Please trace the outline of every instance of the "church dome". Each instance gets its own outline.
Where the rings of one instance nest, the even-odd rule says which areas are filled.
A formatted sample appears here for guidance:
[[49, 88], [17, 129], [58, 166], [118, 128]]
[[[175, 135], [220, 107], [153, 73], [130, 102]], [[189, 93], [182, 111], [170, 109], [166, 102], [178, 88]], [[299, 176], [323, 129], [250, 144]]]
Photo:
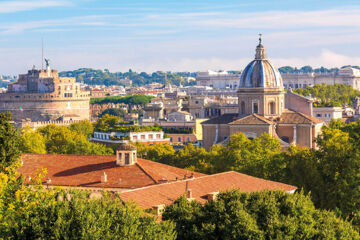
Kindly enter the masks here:
[[259, 44], [256, 49], [255, 59], [247, 65], [241, 75], [239, 88], [283, 88], [282, 78], [279, 72], [276, 67], [274, 67], [266, 57], [265, 47], [261, 43], [261, 36], [259, 39]]

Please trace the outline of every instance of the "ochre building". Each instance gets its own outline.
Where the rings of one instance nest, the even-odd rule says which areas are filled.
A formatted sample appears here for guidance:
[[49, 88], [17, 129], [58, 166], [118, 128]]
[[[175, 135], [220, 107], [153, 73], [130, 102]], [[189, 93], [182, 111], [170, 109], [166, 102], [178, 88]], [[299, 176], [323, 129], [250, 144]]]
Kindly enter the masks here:
[[29, 70], [27, 74], [20, 74], [17, 82], [9, 84], [7, 92], [0, 94], [0, 112], [11, 112], [14, 121], [19, 122], [23, 119], [30, 119], [34, 122], [40, 121], [65, 120], [76, 120], [89, 119], [89, 108], [90, 92], [80, 90], [80, 83], [76, 82], [75, 78], [68, 77], [64, 78], [59, 78], [57, 70], [53, 70], [48, 66], [46, 70], [39, 70], [35, 69]]
[[285, 92], [283, 86], [282, 78], [277, 69], [270, 62], [266, 57], [265, 47], [260, 42], [256, 49], [255, 59], [248, 64], [242, 73], [237, 93], [238, 95], [238, 114], [225, 114], [216, 118], [211, 119], [202, 123], [204, 147], [208, 150], [212, 145], [219, 144], [225, 144], [228, 140], [230, 136], [238, 132], [242, 132], [249, 138], [255, 138], [264, 133], [268, 133], [274, 137], [279, 138], [282, 145], [284, 147], [294, 144], [306, 147], [315, 147], [314, 139], [319, 135], [324, 122], [312, 116], [312, 99], [300, 96], [291, 91]]

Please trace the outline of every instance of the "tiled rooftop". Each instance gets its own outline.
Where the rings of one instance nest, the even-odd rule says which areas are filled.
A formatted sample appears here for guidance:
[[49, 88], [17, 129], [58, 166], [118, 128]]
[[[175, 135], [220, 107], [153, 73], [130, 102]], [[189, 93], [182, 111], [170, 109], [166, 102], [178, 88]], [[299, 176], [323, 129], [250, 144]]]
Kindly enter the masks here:
[[135, 201], [141, 208], [146, 209], [152, 208], [154, 206], [162, 204], [170, 204], [186, 192], [186, 182], [188, 182], [188, 186], [192, 193], [192, 197], [203, 203], [207, 201], [207, 194], [214, 192], [234, 189], [238, 189], [243, 192], [253, 192], [265, 190], [283, 190], [287, 192], [291, 192], [297, 189], [297, 187], [277, 182], [262, 179], [231, 171], [222, 173], [174, 182], [157, 185], [131, 190], [127, 190], [121, 193], [120, 196], [124, 201]]
[[286, 109], [281, 115], [279, 121], [278, 119], [278, 123], [289, 124], [305, 124], [318, 123], [322, 123], [325, 122], [317, 118], [309, 116], [305, 114]]
[[275, 123], [270, 120], [269, 120], [262, 116], [257, 114], [253, 114], [249, 115], [234, 121], [228, 124], [233, 125], [243, 125], [241, 124], [248, 125], [270, 125]]
[[[46, 182], [46, 179], [50, 178], [52, 182], [48, 185], [57, 186], [86, 187], [113, 188], [137, 188], [152, 185], [163, 182], [170, 181], [175, 181], [179, 179], [184, 179], [185, 175], [188, 178], [192, 176], [197, 177], [206, 175], [204, 174], [190, 171], [155, 162], [137, 158], [137, 164], [130, 166], [116, 166], [116, 156], [75, 155], [45, 154], [22, 154], [23, 166], [19, 168], [19, 172], [26, 178], [29, 176], [34, 179], [37, 170], [47, 169], [47, 174], [43, 180]], [[101, 183], [101, 177], [105, 171], [107, 178], [107, 182]]]

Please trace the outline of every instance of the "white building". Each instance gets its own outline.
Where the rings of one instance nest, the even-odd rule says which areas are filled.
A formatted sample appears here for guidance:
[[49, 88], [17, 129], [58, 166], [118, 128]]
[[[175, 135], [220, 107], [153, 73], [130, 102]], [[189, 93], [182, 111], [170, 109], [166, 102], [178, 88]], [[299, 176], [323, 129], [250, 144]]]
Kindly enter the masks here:
[[360, 70], [349, 67], [341, 69], [336, 73], [313, 73], [315, 72], [309, 73], [285, 73], [281, 74], [282, 76], [284, 88], [295, 88], [293, 89], [300, 88], [304, 88], [307, 86], [312, 86], [316, 84], [323, 84], [323, 83], [331, 85], [334, 84], [340, 84], [351, 85], [355, 90], [360, 90]]
[[237, 89], [240, 79], [240, 75], [242, 74], [232, 74], [225, 71], [221, 71], [217, 72], [208, 70], [209, 71], [198, 72], [196, 76], [196, 81], [198, 86], [206, 86], [211, 87], [215, 89]]
[[333, 119], [341, 119], [343, 111], [341, 107], [313, 107], [313, 116], [326, 122], [330, 122], [332, 118]]
[[116, 143], [120, 143], [132, 141], [132, 142], [153, 143], [157, 143], [170, 142], [169, 138], [164, 138], [164, 133], [163, 131], [155, 132], [151, 131], [137, 132], [96, 132], [96, 130], [93, 134], [93, 138], [91, 140], [98, 142]]

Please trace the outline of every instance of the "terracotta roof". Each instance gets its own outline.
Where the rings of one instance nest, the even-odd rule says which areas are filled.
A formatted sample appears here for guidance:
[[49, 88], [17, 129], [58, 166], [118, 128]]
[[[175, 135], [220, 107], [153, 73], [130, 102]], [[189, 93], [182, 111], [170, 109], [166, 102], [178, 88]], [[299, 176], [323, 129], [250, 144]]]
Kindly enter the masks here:
[[207, 194], [214, 192], [234, 189], [238, 189], [243, 192], [253, 192], [265, 190], [283, 190], [288, 192], [296, 190], [297, 187], [281, 183], [258, 178], [232, 171], [185, 180], [157, 185], [131, 190], [127, 190], [121, 193], [120, 196], [124, 201], [135, 201], [142, 209], [148, 209], [156, 205], [165, 204], [170, 204], [186, 192], [186, 182], [188, 182], [189, 188], [192, 192], [192, 197], [203, 203], [207, 201]]
[[270, 125], [275, 123], [270, 120], [269, 120], [264, 117], [257, 114], [253, 114], [249, 115], [234, 121], [228, 124], [233, 125]]
[[[34, 178], [36, 171], [45, 168], [47, 169], [47, 174], [44, 179], [44, 181], [49, 178], [52, 180], [50, 185], [61, 186], [86, 187], [117, 188], [137, 188], [155, 184], [166, 181], [174, 181], [178, 179], [184, 179], [184, 174], [189, 178], [192, 174], [194, 177], [205, 176], [205, 174], [190, 171], [155, 162], [137, 158], [137, 164], [130, 166], [116, 166], [116, 156], [74, 155], [46, 154], [22, 154], [23, 166], [19, 168], [19, 172], [25, 177], [29, 176]], [[105, 171], [107, 177], [107, 182], [101, 183], [101, 177]]]
[[202, 124], [227, 124], [236, 120], [237, 118], [238, 120], [238, 114], [225, 114], [218, 117], [210, 119], [201, 123]]
[[307, 124], [318, 123], [322, 123], [325, 122], [317, 118], [298, 112], [293, 111], [288, 109], [284, 109], [286, 110], [281, 114], [280, 119], [277, 120], [277, 123], [290, 124]]

